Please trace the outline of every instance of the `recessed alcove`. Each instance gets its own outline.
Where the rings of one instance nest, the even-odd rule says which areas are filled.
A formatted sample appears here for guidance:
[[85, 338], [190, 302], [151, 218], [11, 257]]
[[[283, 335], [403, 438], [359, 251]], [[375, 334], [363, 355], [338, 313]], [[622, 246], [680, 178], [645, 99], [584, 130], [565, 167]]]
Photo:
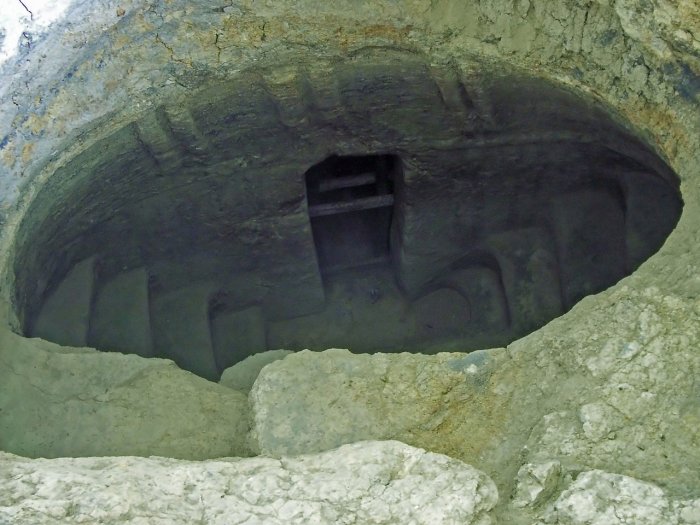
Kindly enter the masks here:
[[336, 66], [327, 84], [277, 86], [274, 95], [257, 76], [243, 79], [238, 86], [210, 85], [178, 104], [160, 106], [113, 130], [62, 164], [36, 195], [20, 226], [14, 263], [16, 311], [24, 334], [70, 345], [173, 359], [179, 366], [214, 381], [223, 370], [250, 355], [264, 350], [344, 347], [356, 352], [413, 352], [466, 351], [507, 344], [566, 312], [582, 298], [615, 284], [658, 250], [677, 222], [682, 206], [676, 175], [606, 109], [543, 80], [486, 75], [466, 82], [450, 72], [410, 62], [393, 64], [355, 63]]
[[402, 173], [401, 159], [397, 156], [387, 155], [341, 157], [334, 155], [311, 167], [305, 174], [309, 212], [319, 266], [322, 274], [335, 273], [355, 267], [389, 263], [390, 248], [389, 243], [394, 201], [394, 183], [401, 183]]

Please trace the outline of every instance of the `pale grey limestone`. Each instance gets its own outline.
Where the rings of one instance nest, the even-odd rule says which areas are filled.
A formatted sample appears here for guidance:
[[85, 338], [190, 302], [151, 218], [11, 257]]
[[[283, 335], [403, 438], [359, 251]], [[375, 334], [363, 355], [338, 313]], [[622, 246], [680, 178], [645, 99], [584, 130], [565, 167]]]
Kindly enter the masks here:
[[0, 452], [0, 523], [19, 525], [71, 524], [75, 523], [191, 525], [197, 523], [212, 525], [254, 524], [275, 525], [339, 524], [488, 525], [492, 522], [488, 515], [499, 497], [495, 485], [485, 474], [457, 460], [391, 441], [355, 443], [327, 453], [276, 460], [271, 458], [227, 459], [193, 462], [154, 457], [148, 458], [119, 457], [42, 460], [31, 460]]
[[623, 475], [609, 473], [599, 470], [582, 472], [575, 480], [542, 515], [542, 524], [561, 525], [687, 525], [700, 523], [700, 499], [673, 501], [659, 486]]
[[516, 493], [513, 499], [512, 503], [514, 507], [519, 507], [535, 506], [549, 498], [556, 489], [561, 477], [561, 463], [555, 460], [536, 464], [529, 463], [522, 466], [519, 470], [517, 476], [517, 480]]
[[[506, 434], [526, 453], [526, 461], [535, 463], [557, 458], [566, 470], [585, 466], [591, 469], [614, 470], [633, 477], [652, 481], [679, 493], [697, 494], [699, 489], [697, 475], [700, 456], [697, 440], [700, 433], [700, 406], [695, 375], [700, 363], [700, 356], [695, 350], [700, 342], [697, 302], [681, 295], [664, 292], [654, 287], [637, 290], [625, 285], [597, 297], [586, 299], [570, 312], [568, 322], [571, 328], [568, 333], [562, 331], [565, 318], [554, 321], [544, 329], [509, 346], [512, 370], [532, 364], [541, 376], [525, 391], [518, 389], [517, 409], [513, 411]], [[539, 422], [530, 422], [526, 443], [516, 434], [525, 428], [515, 421], [525, 422], [529, 410], [540, 410]], [[504, 379], [513, 377], [503, 369]], [[568, 370], [562, 376], [560, 366]], [[559, 377], [549, 382], [545, 377]]]
[[[470, 398], [482, 391], [488, 382], [491, 370], [504, 355], [504, 351], [496, 349], [469, 354], [443, 353], [432, 356], [417, 354], [353, 354], [347, 350], [333, 349], [322, 352], [301, 351], [266, 366], [260, 373], [249, 395], [254, 421], [252, 440], [263, 454], [278, 456], [322, 451], [359, 440], [378, 439], [397, 439], [408, 443], [422, 442], [434, 450], [446, 451], [459, 445], [441, 434], [441, 427], [454, 412], [456, 406], [468, 407]], [[479, 431], [474, 429], [472, 437]]]

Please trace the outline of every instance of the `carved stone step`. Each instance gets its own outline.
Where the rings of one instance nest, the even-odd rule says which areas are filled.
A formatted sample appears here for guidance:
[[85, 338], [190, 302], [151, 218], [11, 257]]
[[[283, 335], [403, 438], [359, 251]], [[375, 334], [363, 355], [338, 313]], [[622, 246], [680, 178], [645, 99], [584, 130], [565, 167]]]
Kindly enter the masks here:
[[337, 202], [331, 203], [314, 205], [309, 207], [309, 217], [315, 217], [333, 215], [392, 206], [394, 202], [394, 196], [390, 194], [367, 197], [350, 201]]
[[322, 193], [339, 189], [358, 187], [368, 185], [376, 184], [377, 180], [377, 177], [375, 173], [361, 173], [363, 174], [339, 177], [320, 181], [318, 191]]

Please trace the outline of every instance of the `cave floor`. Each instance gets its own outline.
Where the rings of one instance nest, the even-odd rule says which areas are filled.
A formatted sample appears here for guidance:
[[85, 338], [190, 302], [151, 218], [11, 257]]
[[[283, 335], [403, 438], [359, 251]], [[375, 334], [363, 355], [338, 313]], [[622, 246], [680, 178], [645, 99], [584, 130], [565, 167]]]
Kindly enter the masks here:
[[467, 351], [499, 343], [498, 334], [491, 332], [484, 334], [472, 318], [472, 305], [457, 288], [441, 287], [412, 300], [400, 290], [389, 264], [379, 263], [325, 274], [326, 307], [320, 312], [295, 318], [269, 322], [267, 326], [267, 347], [271, 349], [305, 350], [322, 350], [329, 348], [347, 348], [354, 352], [392, 352], [409, 351], [435, 354], [440, 351]]

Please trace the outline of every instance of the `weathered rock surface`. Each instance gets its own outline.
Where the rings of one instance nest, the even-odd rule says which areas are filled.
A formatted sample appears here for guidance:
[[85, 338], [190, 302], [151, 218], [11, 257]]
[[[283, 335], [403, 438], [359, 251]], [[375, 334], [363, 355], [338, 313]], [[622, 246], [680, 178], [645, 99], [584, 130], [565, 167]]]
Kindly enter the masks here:
[[[662, 485], [679, 494], [700, 492], [697, 474], [700, 463], [700, 404], [695, 376], [700, 366], [700, 354], [695, 350], [700, 342], [697, 301], [653, 287], [637, 289], [624, 285], [598, 297], [585, 299], [565, 318], [556, 320], [541, 331], [511, 345], [508, 350], [512, 360], [493, 376], [506, 389], [506, 379], [514, 385], [527, 381], [521, 374], [529, 374], [529, 387], [512, 389], [511, 406], [499, 453], [511, 446], [523, 451], [531, 463], [559, 459], [565, 471], [583, 468], [610, 470], [612, 466], [619, 472]], [[535, 410], [541, 414], [536, 422], [530, 419]]]
[[225, 369], [218, 384], [246, 393], [247, 394], [251, 389], [261, 370], [270, 363], [283, 359], [293, 352], [288, 350], [270, 350], [272, 351], [263, 352], [252, 355], [230, 367]]
[[302, 351], [270, 364], [262, 370], [249, 395], [254, 416], [253, 440], [263, 454], [277, 456], [324, 451], [354, 441], [372, 439], [397, 439], [410, 444], [420, 442], [432, 450], [456, 454], [493, 438], [493, 428], [484, 417], [482, 427], [472, 429], [467, 444], [462, 436], [455, 439], [443, 430], [445, 423], [453, 424], [461, 407], [468, 411], [472, 401], [481, 397], [495, 363], [504, 357], [504, 350], [479, 351], [470, 354], [446, 353], [430, 356], [404, 353], [394, 354], [355, 355], [346, 350], [334, 349], [319, 353]]
[[581, 473], [542, 516], [541, 524], [574, 525], [687, 525], [700, 523], [700, 499], [674, 501], [658, 486], [626, 476], [595, 470]]
[[[343, 350], [298, 353], [264, 367], [250, 394], [254, 421], [252, 437], [265, 454], [280, 455], [319, 451], [359, 439], [395, 439], [457, 457], [490, 473], [503, 493], [513, 493], [523, 508], [543, 504], [555, 493], [559, 482], [584, 469], [615, 469], [628, 475], [666, 487], [670, 498], [696, 497], [700, 489], [697, 476], [700, 465], [700, 409], [694, 372], [699, 368], [700, 325], [695, 301], [651, 287], [638, 291], [622, 285], [615, 290], [584, 300], [568, 315], [503, 350], [429, 356], [406, 354], [355, 355]], [[517, 471], [525, 464], [539, 465], [550, 462], [560, 465], [561, 472], [534, 472], [538, 486], [516, 490]], [[524, 521], [530, 511], [521, 511]]]
[[488, 513], [499, 498], [495, 485], [486, 475], [460, 461], [395, 442], [365, 442], [345, 446], [330, 452], [280, 460], [264, 458], [214, 460], [199, 463], [160, 458], [102, 458], [31, 460], [0, 453], [0, 524], [29, 525], [83, 523], [128, 524], [265, 524], [423, 524], [489, 525]]
[[550, 461], [536, 464], [529, 463], [522, 466], [519, 470], [517, 476], [517, 480], [516, 493], [512, 502], [513, 506], [518, 508], [531, 506], [535, 506], [548, 499], [555, 491], [560, 480], [561, 474], [561, 465], [559, 461]]
[[0, 449], [28, 456], [45, 456], [158, 455], [190, 459], [250, 455], [244, 440], [249, 424], [248, 402], [244, 394], [215, 384], [179, 369], [170, 361], [113, 353], [101, 353], [91, 349], [63, 347], [36, 339], [25, 339], [2, 330], [0, 339]]

